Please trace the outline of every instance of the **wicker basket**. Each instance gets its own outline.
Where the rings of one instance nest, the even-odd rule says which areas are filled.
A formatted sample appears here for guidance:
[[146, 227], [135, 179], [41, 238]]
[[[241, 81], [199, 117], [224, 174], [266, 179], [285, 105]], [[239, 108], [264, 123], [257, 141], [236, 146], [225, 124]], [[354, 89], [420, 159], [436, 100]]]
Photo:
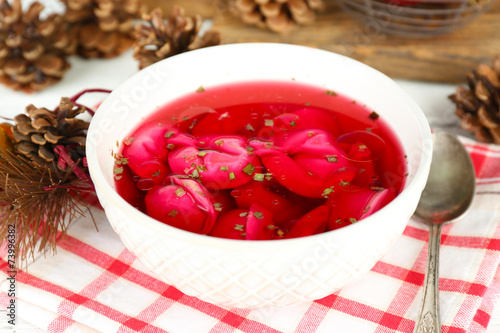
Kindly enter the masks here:
[[387, 34], [396, 35], [407, 37], [422, 37], [433, 36], [447, 33], [462, 27], [471, 21], [487, 9], [494, 0], [337, 0], [343, 10], [364, 21], [368, 29], [377, 30]]

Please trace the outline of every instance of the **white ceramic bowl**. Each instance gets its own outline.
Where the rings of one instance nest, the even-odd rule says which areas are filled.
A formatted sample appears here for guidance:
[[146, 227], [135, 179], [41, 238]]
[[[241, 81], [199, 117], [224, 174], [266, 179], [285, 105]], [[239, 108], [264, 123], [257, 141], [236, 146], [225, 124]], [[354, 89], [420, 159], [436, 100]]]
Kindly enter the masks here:
[[[158, 278], [187, 294], [218, 305], [228, 307], [254, 308], [271, 305], [286, 305], [325, 297], [370, 270], [402, 233], [416, 206], [426, 181], [430, 165], [432, 148], [430, 129], [421, 109], [395, 82], [379, 72], [354, 60], [329, 52], [305, 47], [282, 44], [235, 44], [207, 48], [182, 54], [160, 62], [132, 76], [111, 93], [99, 108], [93, 119], [88, 133], [87, 154], [90, 172], [100, 201], [111, 224], [129, 250], [138, 257], [145, 267], [155, 273]], [[114, 184], [112, 151], [117, 151], [117, 142], [121, 142], [141, 121], [160, 106], [177, 97], [192, 93], [200, 86], [207, 87], [227, 83], [254, 80], [290, 80], [323, 87], [342, 93], [376, 110], [397, 134], [408, 157], [408, 177], [404, 190], [395, 200], [373, 215], [359, 222], [337, 230], [313, 236], [286, 240], [262, 241], [244, 241], [215, 238], [187, 232], [156, 221], [127, 204], [116, 192]]]

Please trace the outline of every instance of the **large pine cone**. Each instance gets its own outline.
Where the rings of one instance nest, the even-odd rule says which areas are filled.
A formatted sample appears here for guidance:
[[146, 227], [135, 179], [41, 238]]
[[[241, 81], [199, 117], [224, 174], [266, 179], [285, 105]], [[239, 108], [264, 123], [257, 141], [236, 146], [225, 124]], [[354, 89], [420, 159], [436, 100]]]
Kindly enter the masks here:
[[66, 6], [65, 20], [71, 24], [72, 28], [72, 32], [76, 34], [78, 42], [78, 46], [77, 53], [86, 58], [92, 58], [96, 57], [107, 58], [115, 57], [120, 54], [131, 46], [133, 42], [133, 29], [132, 20], [139, 18], [143, 9], [141, 0], [61, 0]]
[[457, 106], [455, 113], [461, 120], [461, 127], [466, 130], [474, 134], [477, 140], [481, 142], [493, 142], [500, 145], [500, 55], [493, 60], [493, 65], [480, 64], [476, 70], [474, 70], [467, 75], [468, 89], [462, 86], [458, 87], [456, 93], [449, 97]]
[[245, 23], [258, 26], [262, 28], [266, 28], [278, 33], [288, 33], [295, 25], [303, 25], [312, 23], [315, 19], [315, 12], [324, 8], [323, 0], [229, 0], [229, 9], [236, 15], [242, 18]]
[[87, 110], [82, 106], [77, 106], [67, 98], [62, 98], [58, 107], [55, 111], [51, 111], [45, 108], [38, 108], [33, 105], [26, 106], [26, 114], [21, 114], [15, 117], [15, 125], [13, 129], [14, 148], [17, 152], [26, 156], [38, 163], [42, 165], [46, 163], [57, 162], [58, 153], [54, 149], [59, 145], [64, 147], [73, 161], [78, 161], [82, 162], [85, 155], [86, 132], [90, 123], [75, 117]]
[[16, 90], [22, 90], [29, 93], [40, 90], [60, 80], [70, 66], [66, 59], [66, 55], [73, 52], [77, 44], [65, 33], [64, 24], [60, 16], [54, 13], [44, 20], [40, 20], [40, 14], [45, 6], [35, 1], [24, 14], [21, 7], [21, 0], [13, 0], [11, 5], [5, 0], [0, 0], [0, 82]]
[[201, 38], [197, 35], [202, 24], [201, 16], [185, 17], [183, 8], [175, 5], [166, 21], [165, 22], [161, 9], [155, 9], [149, 14], [143, 15], [143, 19], [149, 23], [145, 24], [138, 24], [136, 27], [136, 40], [133, 47], [134, 51], [134, 58], [139, 61], [140, 70], [156, 62], [174, 55], [191, 50], [220, 44], [220, 36], [218, 32], [212, 31], [206, 32]]

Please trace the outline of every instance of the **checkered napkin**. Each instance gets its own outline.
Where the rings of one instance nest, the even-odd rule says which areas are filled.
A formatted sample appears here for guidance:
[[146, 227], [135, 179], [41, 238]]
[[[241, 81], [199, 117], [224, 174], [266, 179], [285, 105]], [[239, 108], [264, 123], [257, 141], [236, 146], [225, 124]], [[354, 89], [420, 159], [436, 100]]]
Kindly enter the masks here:
[[[189, 296], [153, 277], [123, 245], [108, 223], [102, 211], [95, 209], [93, 213], [100, 229], [97, 233], [89, 218], [81, 218], [69, 229], [69, 237], [58, 244], [56, 256], [41, 257], [29, 266], [28, 272], [18, 272], [16, 278], [16, 315], [50, 332], [178, 332], [182, 333], [229, 332], [357, 332], [412, 332], [420, 305], [426, 261], [428, 232], [426, 226], [411, 220], [403, 234], [389, 252], [365, 275], [341, 290], [323, 299], [299, 305], [280, 308], [259, 310], [224, 309]], [[476, 198], [471, 211], [461, 222], [443, 227], [440, 269], [440, 304], [443, 333], [485, 332], [497, 297], [500, 297], [500, 236], [500, 146], [484, 145], [462, 138], [472, 156], [476, 169], [478, 182]], [[2, 286], [0, 305], [5, 310], [11, 299], [7, 294], [10, 285], [6, 281], [7, 262], [0, 261]], [[4, 316], [0, 325], [8, 320]]]

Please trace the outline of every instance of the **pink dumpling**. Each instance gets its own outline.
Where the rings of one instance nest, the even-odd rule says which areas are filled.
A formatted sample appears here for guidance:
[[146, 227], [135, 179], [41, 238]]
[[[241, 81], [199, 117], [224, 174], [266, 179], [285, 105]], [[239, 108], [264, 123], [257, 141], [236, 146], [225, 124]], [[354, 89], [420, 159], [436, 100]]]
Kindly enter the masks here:
[[261, 181], [252, 181], [242, 186], [235, 189], [239, 194], [234, 198], [239, 208], [249, 209], [253, 203], [257, 202], [269, 210], [274, 214], [274, 221], [279, 224], [299, 217], [308, 209], [309, 202], [284, 188], [273, 179], [269, 180], [265, 178]]
[[146, 179], [151, 179], [158, 184], [170, 173], [167, 163], [167, 158], [169, 151], [166, 146], [166, 137], [171, 133], [177, 133], [176, 129], [166, 125], [162, 125], [156, 122], [145, 125], [135, 132], [134, 136], [125, 140], [123, 154], [127, 160], [127, 164], [134, 173], [140, 177]]
[[290, 227], [288, 232], [285, 234], [285, 238], [292, 238], [308, 236], [316, 234], [325, 232], [327, 227], [329, 215], [329, 207], [324, 205], [317, 207], [311, 211], [305, 214], [298, 220], [293, 222]]
[[235, 239], [246, 240], [246, 227], [248, 212], [248, 210], [242, 209], [236, 209], [227, 212], [223, 214], [217, 219], [215, 224], [213, 228], [209, 234], [211, 236], [230, 239]]
[[258, 135], [259, 137], [268, 138], [272, 137], [275, 134], [283, 131], [287, 131], [303, 129], [314, 130], [322, 130], [327, 132], [336, 137], [338, 132], [338, 123], [335, 116], [330, 112], [321, 109], [313, 108], [304, 108], [288, 113], [284, 113], [275, 117], [272, 121], [272, 126], [265, 126], [260, 129]]
[[333, 230], [344, 226], [349, 225], [369, 216], [382, 208], [395, 198], [396, 194], [393, 189], [387, 188], [379, 188], [375, 189], [367, 188], [363, 188], [353, 192], [345, 192], [328, 200], [327, 204], [330, 208], [330, 215], [328, 225], [328, 230]]
[[246, 149], [247, 145], [245, 138], [235, 135], [207, 136], [202, 136], [197, 140], [192, 137], [182, 134], [167, 141], [175, 146], [174, 150], [170, 154], [168, 158], [169, 165], [172, 171], [177, 174], [186, 175], [200, 180], [201, 183], [210, 190], [219, 190], [228, 189], [240, 186], [251, 181], [256, 168], [261, 165], [258, 158]]
[[191, 179], [186, 179], [173, 176], [165, 180], [171, 184], [165, 185], [157, 186], [149, 191], [145, 198], [146, 211], [149, 216], [174, 227], [195, 233], [208, 234], [212, 228], [217, 217], [217, 211], [215, 210], [214, 201], [209, 191], [196, 181]]
[[355, 175], [347, 169], [352, 164], [344, 157], [345, 153], [336, 143], [332, 136], [326, 132], [317, 130], [312, 131], [306, 130], [298, 130], [296, 131], [282, 132], [271, 142], [265, 142], [254, 140], [250, 144], [255, 150], [255, 154], [259, 156], [264, 165], [277, 181], [291, 191], [303, 196], [315, 198], [325, 197], [325, 195], [335, 190], [334, 188], [342, 182], [350, 182]]

